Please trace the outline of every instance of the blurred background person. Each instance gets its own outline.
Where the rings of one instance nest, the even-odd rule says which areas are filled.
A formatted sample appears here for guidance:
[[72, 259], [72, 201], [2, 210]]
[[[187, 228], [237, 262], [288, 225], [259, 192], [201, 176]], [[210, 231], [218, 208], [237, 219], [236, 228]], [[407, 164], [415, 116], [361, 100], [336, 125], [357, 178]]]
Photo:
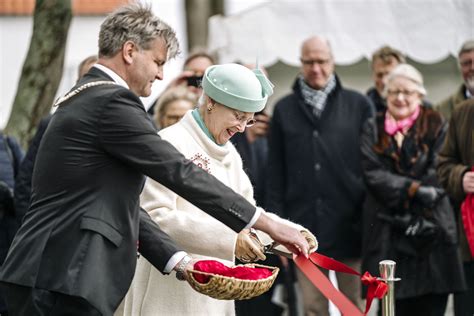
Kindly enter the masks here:
[[[19, 169], [15, 185], [15, 207], [18, 214], [19, 220], [21, 220], [27, 211], [30, 205], [32, 182], [32, 176], [36, 157], [42, 137], [51, 119], [52, 115], [50, 114], [41, 119], [36, 132], [30, 143], [24, 159]], [[76, 82], [85, 75], [97, 61], [98, 59], [97, 55], [91, 55], [82, 60], [78, 66], [78, 76]]]
[[197, 48], [190, 52], [190, 53], [183, 65], [183, 72], [174, 80], [167, 87], [172, 87], [178, 85], [182, 85], [188, 87], [188, 89], [195, 93], [199, 95], [202, 93], [202, 87], [201, 85], [203, 76], [206, 69], [216, 63], [215, 58], [203, 48]]
[[163, 129], [171, 125], [176, 123], [184, 116], [186, 112], [194, 108], [199, 97], [195, 93], [190, 91], [186, 87], [180, 86], [176, 87], [170, 88], [163, 93], [157, 101], [154, 117], [154, 121], [159, 129]]
[[[265, 109], [255, 113], [254, 118], [255, 122], [253, 126], [246, 128], [243, 133], [238, 133], [231, 138], [231, 141], [234, 145], [242, 158], [244, 169], [249, 177], [254, 189], [254, 196], [258, 205], [265, 207], [266, 173], [268, 150], [268, 141], [267, 137], [269, 129], [270, 117], [265, 113]], [[252, 70], [257, 67], [253, 64], [243, 65]], [[262, 67], [257, 68], [264, 73], [268, 77], [266, 69]]]
[[[328, 39], [318, 36], [313, 36], [303, 42], [301, 48], [301, 74], [297, 77], [293, 86], [293, 92], [277, 102], [270, 125], [266, 205], [268, 209], [294, 221], [304, 223], [321, 240], [318, 252], [341, 261], [356, 270], [360, 272], [360, 218], [365, 190], [365, 186], [362, 176], [361, 158], [359, 146], [362, 127], [366, 120], [373, 116], [373, 108], [368, 98], [357, 92], [344, 88], [334, 70], [334, 58]], [[297, 270], [297, 276], [303, 295], [304, 311], [306, 315], [329, 315], [329, 302], [323, 295], [307, 278], [303, 273]], [[339, 289], [357, 306], [362, 307], [360, 280], [344, 273], [336, 273]]]
[[458, 221], [459, 241], [463, 262], [464, 271], [467, 284], [467, 291], [454, 294], [454, 308], [456, 316], [474, 315], [474, 253], [470, 252], [466, 236], [466, 232], [460, 210], [461, 203], [465, 200], [466, 196], [474, 193], [474, 158], [474, 99], [471, 98], [456, 105], [452, 113], [449, 123], [449, 127], [445, 142], [439, 154], [437, 169], [439, 181], [445, 189], [451, 198]]
[[366, 94], [372, 102], [375, 108], [377, 114], [385, 113], [386, 107], [386, 103], [385, 99], [382, 95], [384, 90], [386, 78], [390, 71], [395, 68], [398, 64], [406, 62], [405, 57], [400, 51], [389, 46], [383, 46], [375, 51], [372, 56], [371, 62], [372, 78], [375, 85], [369, 89]]
[[456, 105], [467, 99], [470, 99], [474, 97], [474, 39], [467, 40], [469, 41], [464, 42], [459, 51], [458, 56], [458, 63], [461, 73], [463, 81], [464, 81], [458, 89], [458, 90], [441, 102], [434, 107], [442, 113], [445, 118], [449, 120], [450, 116]]
[[[5, 134], [0, 129], [0, 266], [3, 264], [14, 236], [18, 228], [19, 218], [14, 206], [14, 195], [15, 179], [18, 173], [24, 154], [18, 142], [12, 137]], [[0, 289], [0, 315], [8, 315], [6, 303], [4, 302], [3, 289]]]
[[[265, 208], [265, 199], [268, 146], [267, 136], [269, 127], [270, 118], [263, 109], [254, 115], [255, 123], [253, 126], [246, 128], [244, 132], [235, 134], [230, 140], [236, 148], [242, 159], [243, 167], [253, 187], [255, 202], [260, 206]], [[272, 266], [278, 266], [281, 270], [274, 284], [270, 290], [257, 297], [246, 300], [235, 301], [236, 309], [237, 316], [277, 315], [281, 314], [283, 309], [272, 302], [272, 298], [275, 288], [285, 280], [285, 269], [280, 262], [279, 256], [267, 256], [267, 259], [261, 264]], [[244, 67], [251, 69], [259, 68], [268, 78], [268, 72], [262, 67], [258, 67], [253, 64], [248, 64]], [[237, 260], [237, 264], [242, 263]]]
[[375, 125], [368, 123], [364, 128], [361, 148], [365, 178], [368, 186], [368, 192], [364, 203], [363, 222], [363, 259], [362, 270], [377, 276], [379, 261], [389, 258], [397, 263], [397, 276], [404, 280], [395, 286], [396, 314], [406, 316], [414, 315], [443, 316], [445, 311], [449, 293], [460, 291], [465, 287], [460, 257], [457, 245], [457, 234], [454, 215], [448, 200], [438, 183], [435, 170], [435, 158], [444, 140], [447, 127], [446, 122], [439, 113], [422, 105], [422, 100], [426, 93], [421, 75], [412, 65], [400, 64], [388, 75], [384, 93], [387, 100], [387, 109], [384, 116], [379, 116]]
[[[171, 143], [188, 159], [255, 204], [252, 186], [248, 177], [243, 170], [241, 158], [229, 140], [237, 133], [242, 133], [254, 123], [254, 113], [263, 110], [269, 96], [272, 92], [271, 84], [263, 74], [253, 72], [245, 67], [237, 64], [214, 65], [206, 70], [203, 83], [204, 93], [200, 99], [198, 108], [187, 112], [180, 122], [158, 132], [160, 136]], [[200, 259], [219, 258], [226, 266], [233, 266], [235, 256], [246, 262], [265, 259], [262, 248], [258, 247], [250, 241], [249, 231], [245, 230], [237, 234], [178, 195], [152, 179], [147, 179], [141, 198], [141, 205], [159, 225], [167, 233], [186, 251], [192, 254], [193, 258]], [[124, 301], [123, 307], [124, 315], [234, 315], [235, 311], [234, 302], [230, 300], [217, 300], [203, 295], [195, 291], [187, 284], [163, 275], [142, 257], [138, 261], [135, 277], [129, 292]], [[296, 226], [302, 231], [302, 226]]]
[[191, 51], [191, 52], [185, 61], [182, 69], [186, 72], [190, 72], [194, 76], [202, 78], [206, 69], [216, 63], [215, 57], [204, 49], [202, 48], [197, 48]]
[[[170, 82], [163, 93], [172, 88], [180, 86], [185, 87], [190, 91], [194, 93], [198, 98], [202, 92], [201, 82], [202, 84], [202, 78], [205, 71], [208, 67], [215, 64], [215, 59], [212, 54], [201, 48], [197, 48], [191, 52], [185, 61], [183, 65], [183, 72]], [[159, 101], [160, 96], [154, 104], [147, 112], [152, 116], [153, 116], [156, 110], [155, 107]]]
[[[385, 115], [387, 102], [383, 95], [386, 79], [391, 70], [392, 70], [398, 65], [406, 62], [404, 54], [398, 50], [389, 46], [383, 46], [373, 53], [371, 62], [372, 74], [372, 78], [374, 82], [374, 86], [368, 90], [366, 94], [375, 106], [376, 114], [377, 116], [381, 116]], [[426, 107], [432, 107], [432, 104], [426, 100], [422, 100], [422, 105]]]
[[78, 74], [77, 78], [76, 83], [86, 74], [93, 65], [97, 63], [98, 57], [97, 55], [91, 55], [82, 60], [78, 66]]

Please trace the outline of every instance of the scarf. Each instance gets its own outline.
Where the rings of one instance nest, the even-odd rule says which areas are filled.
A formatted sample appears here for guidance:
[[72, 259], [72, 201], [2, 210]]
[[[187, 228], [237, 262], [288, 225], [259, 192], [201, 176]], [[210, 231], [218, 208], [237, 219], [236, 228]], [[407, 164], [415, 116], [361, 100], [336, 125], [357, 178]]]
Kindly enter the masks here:
[[205, 124], [201, 115], [199, 111], [199, 108], [197, 108], [192, 111], [192, 115], [198, 125], [201, 129], [207, 136], [212, 141], [219, 146], [223, 146], [226, 144], [217, 144], [216, 141]]
[[309, 86], [304, 80], [303, 76], [301, 74], [298, 78], [299, 84], [303, 98], [304, 98], [304, 102], [310, 106], [314, 115], [318, 118], [320, 117], [326, 105], [327, 98], [329, 94], [333, 91], [336, 86], [336, 80], [334, 75], [332, 74], [329, 79], [326, 85], [323, 89], [319, 90], [314, 89]]
[[387, 111], [386, 111], [384, 124], [384, 128], [387, 133], [391, 136], [392, 136], [399, 132], [403, 134], [411, 128], [415, 122], [419, 115], [420, 111], [420, 106], [418, 106], [416, 110], [415, 110], [413, 114], [406, 118], [398, 121]]

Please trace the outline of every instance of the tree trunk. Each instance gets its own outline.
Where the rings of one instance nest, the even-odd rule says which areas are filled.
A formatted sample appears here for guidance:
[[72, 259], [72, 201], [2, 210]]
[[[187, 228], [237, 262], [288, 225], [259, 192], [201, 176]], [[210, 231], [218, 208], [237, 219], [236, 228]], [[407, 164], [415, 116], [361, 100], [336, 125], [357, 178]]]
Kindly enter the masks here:
[[188, 43], [188, 50], [190, 51], [197, 47], [207, 47], [208, 23], [208, 19], [213, 15], [224, 13], [224, 0], [185, 0], [186, 16]]
[[5, 130], [8, 134], [17, 138], [25, 149], [29, 141], [34, 134], [39, 120], [49, 112], [62, 76], [66, 43], [70, 24], [72, 17], [71, 0], [36, 0], [33, 22], [33, 31], [28, 52], [24, 62], [21, 75], [13, 105], [11, 115]]

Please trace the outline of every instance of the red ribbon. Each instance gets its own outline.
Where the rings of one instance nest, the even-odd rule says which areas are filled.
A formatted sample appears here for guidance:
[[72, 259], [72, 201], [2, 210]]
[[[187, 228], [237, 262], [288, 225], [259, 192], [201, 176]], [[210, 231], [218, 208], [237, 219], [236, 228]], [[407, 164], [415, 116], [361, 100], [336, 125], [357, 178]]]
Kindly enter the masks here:
[[[342, 315], [359, 316], [363, 316], [367, 314], [370, 309], [371, 304], [374, 298], [381, 298], [387, 293], [388, 289], [387, 284], [370, 275], [367, 271], [362, 276], [356, 271], [344, 264], [338, 261], [317, 253], [311, 253], [308, 260], [302, 256], [294, 256], [294, 261], [298, 267], [308, 278], [323, 294], [327, 298], [335, 305], [337, 306]], [[325, 269], [359, 276], [363, 284], [368, 286], [365, 312], [363, 313], [343, 294], [334, 287], [331, 282], [317, 267], [318, 266]]]

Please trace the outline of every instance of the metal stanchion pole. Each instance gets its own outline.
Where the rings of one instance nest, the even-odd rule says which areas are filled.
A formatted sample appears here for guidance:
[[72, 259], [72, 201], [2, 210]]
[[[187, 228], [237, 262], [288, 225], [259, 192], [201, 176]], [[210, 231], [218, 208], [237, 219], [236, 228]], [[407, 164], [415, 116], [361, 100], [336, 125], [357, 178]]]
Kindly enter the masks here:
[[395, 278], [395, 272], [396, 262], [389, 260], [384, 260], [379, 263], [380, 279], [386, 282], [388, 286], [388, 292], [383, 298], [381, 303], [382, 313], [383, 316], [395, 316], [395, 309], [394, 286], [394, 282], [400, 280], [400, 278]]

